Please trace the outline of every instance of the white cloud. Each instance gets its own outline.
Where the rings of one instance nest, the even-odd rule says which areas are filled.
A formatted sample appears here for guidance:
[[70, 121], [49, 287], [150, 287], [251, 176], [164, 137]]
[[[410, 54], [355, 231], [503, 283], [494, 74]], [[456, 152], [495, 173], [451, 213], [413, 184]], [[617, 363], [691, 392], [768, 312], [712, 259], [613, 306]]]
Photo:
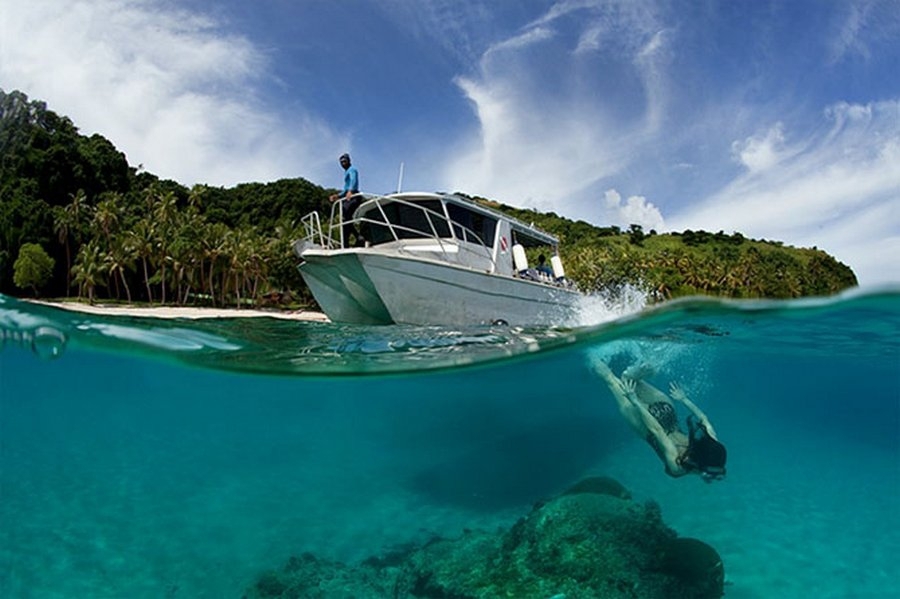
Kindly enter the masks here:
[[658, 208], [641, 196], [631, 196], [623, 203], [621, 195], [614, 189], [605, 191], [600, 219], [596, 222], [605, 222], [627, 228], [632, 224], [639, 224], [646, 232], [652, 229], [660, 230], [665, 228], [664, 220]]
[[580, 36], [574, 52], [576, 55], [589, 53], [599, 51], [603, 45], [605, 40], [611, 33], [607, 24], [603, 22], [598, 22], [583, 31]]
[[644, 87], [647, 107], [644, 120], [645, 134], [651, 134], [656, 132], [662, 124], [667, 103], [667, 80], [665, 68], [668, 57], [666, 52], [668, 45], [668, 32], [663, 30], [655, 32], [650, 39], [638, 52], [634, 61]]
[[267, 73], [267, 58], [246, 38], [228, 33], [221, 25], [205, 15], [146, 0], [94, 0], [90, 1], [42, 0], [15, 3], [4, 0], [0, 54], [0, 81], [11, 89], [21, 89], [33, 99], [45, 100], [51, 109], [72, 118], [85, 134], [99, 132], [125, 152], [132, 165], [142, 164], [149, 172], [190, 185], [198, 182], [222, 185], [297, 176], [312, 178], [328, 173], [332, 157], [347, 145], [344, 137], [310, 114], [292, 117], [288, 122], [268, 110], [251, 91]]
[[550, 23], [562, 17], [564, 17], [574, 12], [578, 12], [587, 9], [596, 8], [604, 2], [596, 0], [561, 0], [556, 2], [540, 17], [529, 25], [529, 27], [538, 26]]
[[[567, 88], [556, 79], [537, 86], [527, 63], [535, 57], [533, 47], [512, 43], [483, 60], [478, 75], [459, 80], [460, 86], [477, 111], [480, 133], [452, 164], [446, 176], [466, 188], [513, 203], [531, 205], [599, 223], [640, 224], [646, 228], [737, 230], [751, 236], [822, 248], [851, 266], [864, 284], [900, 280], [900, 261], [885, 258], [897, 255], [900, 233], [899, 103], [835, 104], [824, 113], [823, 126], [809, 134], [798, 130], [796, 123], [804, 120], [802, 101], [776, 119], [748, 101], [756, 81], [745, 89], [725, 90], [714, 109], [698, 107], [691, 120], [673, 121], [677, 110], [695, 106], [704, 96], [681, 85], [669, 70], [685, 57], [678, 36], [691, 34], [677, 18], [665, 23], [653, 2], [594, 2], [561, 1], [519, 33], [517, 40], [533, 29], [559, 29], [556, 36], [522, 38], [545, 44], [547, 55], [567, 36], [574, 40], [568, 57], [557, 52], [557, 73], [576, 72], [583, 86]], [[833, 58], [866, 57], [897, 27], [898, 18], [885, 11], [884, 1], [853, 2], [846, 11], [847, 19]], [[614, 69], [618, 89], [591, 88], [592, 80], [601, 81], [607, 71], [577, 71], [594, 58], [605, 69]], [[625, 199], [613, 188], [592, 203], [598, 185], [623, 189], [621, 178], [639, 192]], [[686, 184], [697, 190], [719, 189], [684, 208]], [[755, 132], [730, 143], [731, 159], [743, 169], [729, 167], [727, 136], [755, 125]], [[636, 108], [630, 115], [617, 109], [626, 97]], [[640, 191], [651, 186], [658, 198]], [[758, 127], [760, 115], [768, 125]], [[679, 165], [666, 171], [665, 163]]]
[[607, 135], [613, 130], [604, 127], [602, 116], [586, 117], [585, 108], [561, 107], [546, 110], [518, 92], [515, 86], [501, 80], [487, 82], [461, 78], [456, 82], [475, 106], [480, 125], [479, 136], [462, 154], [451, 161], [444, 175], [448, 187], [470, 190], [517, 205], [530, 205], [546, 199], [562, 200], [614, 171], [622, 160], [614, 153], [615, 143]]
[[[854, 267], [863, 281], [900, 280], [900, 261], [885, 259], [898, 253], [900, 226], [900, 100], [830, 106], [816, 132], [801, 131], [805, 106], [834, 102], [794, 90], [765, 88], [766, 77], [745, 84], [720, 75], [706, 59], [719, 25], [719, 10], [686, 11], [652, 0], [559, 0], [530, 23], [499, 40], [494, 37], [529, 8], [498, 10], [490, 0], [410, 2], [387, 0], [377, 6], [411, 38], [441, 49], [462, 70], [452, 89], [472, 106], [477, 122], [472, 131], [448, 131], [438, 115], [433, 129], [403, 151], [419, 156], [422, 166], [406, 175], [428, 182], [422, 187], [458, 190], [601, 223], [640, 224], [646, 228], [732, 230], [798, 245], [818, 245]], [[21, 90], [71, 118], [86, 133], [100, 132], [151, 172], [180, 181], [222, 184], [300, 175], [316, 181], [334, 181], [333, 157], [349, 147], [349, 134], [292, 104], [288, 113], [263, 96], [275, 69], [268, 52], [205, 14], [177, 8], [177, 0], [0, 0], [0, 86]], [[827, 46], [830, 74], [839, 77], [861, 61], [875, 71], [893, 53], [900, 20], [896, 0], [853, 0], [829, 12], [834, 19], [815, 38]], [[756, 54], [723, 55], [724, 63]], [[400, 94], [387, 100], [408, 109]], [[764, 107], [752, 103], [762, 97], [773, 100]], [[370, 182], [377, 166], [365, 169]], [[359, 121], [371, 132], [378, 125]]]
[[790, 244], [821, 247], [853, 267], [862, 283], [869, 284], [887, 281], [900, 282], [900, 261], [886, 251], [897, 250], [900, 232], [900, 130], [900, 99], [863, 105], [839, 103], [825, 110], [826, 121], [832, 125], [825, 134], [809, 136], [798, 150], [786, 154], [778, 152], [780, 128], [739, 144], [744, 162], [752, 167], [748, 173], [738, 177], [710, 197], [667, 219], [673, 229], [737, 230], [752, 237], [782, 240]]
[[831, 33], [828, 61], [831, 66], [846, 60], [860, 59], [864, 61], [869, 61], [879, 54], [882, 44], [895, 47], [897, 36], [900, 32], [900, 4], [895, 0], [850, 0], [836, 5], [837, 10], [835, 22]]
[[511, 38], [504, 40], [490, 47], [486, 52], [482, 60], [486, 60], [492, 53], [513, 50], [520, 50], [539, 43], [553, 37], [555, 32], [552, 29], [543, 27], [536, 27]]
[[764, 171], [776, 165], [785, 153], [783, 127], [783, 123], [778, 123], [763, 134], [754, 135], [742, 141], [735, 141], [732, 145], [732, 153], [736, 160], [742, 164], [752, 173]]
[[476, 62], [483, 51], [481, 45], [485, 39], [490, 39], [494, 30], [494, 8], [492, 0], [470, 0], [466, 2], [455, 0], [417, 0], [413, 3], [406, 0], [379, 0], [375, 4], [381, 9], [387, 18], [394, 22], [399, 29], [410, 34], [428, 45], [438, 45], [450, 56], [454, 57], [464, 64]]
[[[511, 37], [494, 43], [481, 57], [478, 74], [456, 78], [457, 85], [475, 109], [480, 129], [447, 162], [443, 177], [445, 187], [470, 191], [516, 205], [543, 206], [550, 202], [563, 211], [599, 181], [616, 173], [646, 145], [659, 123], [665, 96], [666, 77], [662, 65], [665, 58], [666, 35], [653, 16], [633, 3], [583, 1], [559, 1], [544, 14]], [[590, 50], [610, 52], [597, 60], [611, 61], [628, 74], [630, 85], [626, 91], [612, 72], [602, 69]], [[549, 60], [548, 56], [560, 57], [551, 71], [541, 71], [533, 66], [535, 60]], [[643, 91], [643, 110], [625, 96], [635, 87]], [[558, 35], [561, 29], [576, 29], [575, 37]], [[606, 44], [605, 32], [615, 32]], [[607, 94], [609, 102], [597, 99]]]
[[870, 205], [864, 209], [848, 213], [838, 221], [826, 226], [815, 227], [806, 232], [804, 237], [798, 237], [796, 244], [806, 247], [816, 246], [835, 254], [838, 259], [851, 266], [859, 278], [862, 285], [872, 285], [882, 283], [900, 283], [900, 268], [897, 264], [896, 256], [900, 256], [900, 231], [897, 226], [900, 222], [900, 194], [896, 194], [893, 201], [886, 201]]

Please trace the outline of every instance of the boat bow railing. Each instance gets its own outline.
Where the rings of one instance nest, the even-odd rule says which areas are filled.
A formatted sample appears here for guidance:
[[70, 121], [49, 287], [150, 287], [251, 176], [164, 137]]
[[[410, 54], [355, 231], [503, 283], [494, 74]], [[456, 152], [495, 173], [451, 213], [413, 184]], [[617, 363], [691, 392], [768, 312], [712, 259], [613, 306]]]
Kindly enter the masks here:
[[[301, 218], [301, 223], [303, 234], [302, 238], [294, 242], [294, 251], [299, 257], [303, 250], [311, 248], [328, 249], [338, 249], [346, 247], [343, 228], [342, 201], [332, 201], [327, 228], [323, 228], [318, 212], [314, 211]], [[362, 197], [364, 202], [369, 196], [362, 194], [356, 194]]]
[[[355, 212], [355, 216], [351, 221], [344, 222], [341, 200], [332, 203], [327, 228], [323, 228], [318, 213], [312, 212], [301, 219], [305, 238], [296, 242], [294, 248], [299, 257], [306, 248], [347, 249], [349, 240], [344, 239], [345, 225], [353, 225], [366, 240], [367, 247], [395, 242], [395, 251], [405, 254], [421, 256], [423, 251], [432, 252], [439, 255], [444, 261], [466, 266], [493, 273], [498, 271], [492, 248], [473, 230], [420, 202], [410, 201], [403, 198], [370, 194], [360, 194], [362, 202]], [[533, 268], [516, 272], [516, 276], [549, 285], [567, 287], [571, 285], [565, 277], [541, 277]], [[402, 220], [395, 214], [393, 220], [385, 208], [390, 205], [401, 206], [420, 213], [418, 218], [407, 214]], [[400, 243], [408, 240], [426, 240], [432, 243], [426, 248], [421, 245]]]
[[326, 247], [326, 243], [320, 221], [318, 212], [312, 212], [301, 218], [301, 225], [303, 228], [303, 239], [312, 244], [318, 245], [321, 247]]
[[[345, 223], [340, 201], [332, 203], [327, 227], [323, 227], [317, 212], [312, 212], [301, 219], [303, 238], [294, 243], [298, 255], [306, 248], [343, 249], [349, 246], [344, 236], [345, 224], [353, 225], [373, 245], [413, 239], [431, 240], [446, 261], [460, 261], [450, 259], [451, 255], [463, 254], [489, 264], [491, 272], [495, 269], [491, 249], [476, 232], [450, 219], [444, 214], [421, 204], [400, 198], [367, 194], [360, 194], [364, 200], [356, 212], [359, 216]], [[401, 205], [420, 212], [423, 216], [420, 220], [426, 227], [409, 226], [393, 221], [384, 209], [386, 204]], [[373, 238], [376, 231], [387, 232], [387, 236], [379, 235], [377, 240]], [[396, 250], [405, 253], [412, 253], [401, 245]], [[370, 217], [374, 208], [378, 217]]]
[[[481, 268], [490, 272], [496, 271], [491, 249], [479, 235], [472, 230], [452, 220], [445, 214], [422, 204], [395, 197], [379, 196], [370, 196], [357, 212], [360, 216], [352, 221], [369, 241], [379, 245], [383, 243], [397, 242], [397, 250], [402, 253], [413, 254], [415, 246], [404, 247], [399, 241], [415, 239], [430, 240], [445, 261], [469, 265], [481, 263]], [[386, 204], [403, 206], [421, 213], [418, 227], [396, 222], [389, 217], [385, 209]], [[378, 218], [370, 217], [375, 209]]]

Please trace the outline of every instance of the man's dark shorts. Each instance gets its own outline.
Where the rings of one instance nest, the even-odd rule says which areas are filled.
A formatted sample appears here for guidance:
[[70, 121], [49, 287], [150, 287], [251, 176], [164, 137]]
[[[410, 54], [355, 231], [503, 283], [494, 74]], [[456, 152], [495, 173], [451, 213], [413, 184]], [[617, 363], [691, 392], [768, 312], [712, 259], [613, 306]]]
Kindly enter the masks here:
[[357, 194], [348, 199], [342, 200], [342, 216], [345, 221], [352, 219], [353, 214], [362, 202], [363, 197]]

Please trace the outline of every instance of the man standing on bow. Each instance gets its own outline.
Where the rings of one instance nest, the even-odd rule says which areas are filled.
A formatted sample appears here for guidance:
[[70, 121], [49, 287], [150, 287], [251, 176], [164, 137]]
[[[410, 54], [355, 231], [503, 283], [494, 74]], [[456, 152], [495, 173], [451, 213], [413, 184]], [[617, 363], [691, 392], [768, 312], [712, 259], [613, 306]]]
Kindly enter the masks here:
[[356, 246], [364, 246], [364, 241], [351, 222], [354, 212], [362, 201], [362, 197], [359, 193], [359, 183], [358, 170], [351, 164], [350, 155], [345, 153], [339, 157], [340, 166], [345, 170], [343, 188], [338, 194], [334, 194], [329, 197], [331, 202], [338, 201], [342, 202], [341, 210], [343, 226], [343, 243], [345, 247], [349, 247], [351, 233], [356, 239]]

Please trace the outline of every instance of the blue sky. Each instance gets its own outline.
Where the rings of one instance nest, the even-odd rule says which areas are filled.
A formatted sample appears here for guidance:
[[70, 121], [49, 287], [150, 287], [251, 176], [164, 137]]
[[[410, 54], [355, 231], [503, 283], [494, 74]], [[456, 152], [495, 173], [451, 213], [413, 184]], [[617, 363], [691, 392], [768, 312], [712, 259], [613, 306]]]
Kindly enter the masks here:
[[324, 186], [340, 186], [339, 154], [350, 151], [367, 192], [387, 192], [396, 189], [401, 162], [404, 166], [403, 189], [460, 191], [604, 225], [637, 223], [660, 231], [692, 229], [720, 230], [824, 249], [854, 268], [864, 285], [900, 281], [900, 41], [900, 0], [681, 0], [470, 0], [222, 0], [0, 0], [0, 88], [19, 89], [73, 119], [85, 134], [100, 132], [126, 153], [131, 164], [182, 183], [223, 185], [300, 176]]

